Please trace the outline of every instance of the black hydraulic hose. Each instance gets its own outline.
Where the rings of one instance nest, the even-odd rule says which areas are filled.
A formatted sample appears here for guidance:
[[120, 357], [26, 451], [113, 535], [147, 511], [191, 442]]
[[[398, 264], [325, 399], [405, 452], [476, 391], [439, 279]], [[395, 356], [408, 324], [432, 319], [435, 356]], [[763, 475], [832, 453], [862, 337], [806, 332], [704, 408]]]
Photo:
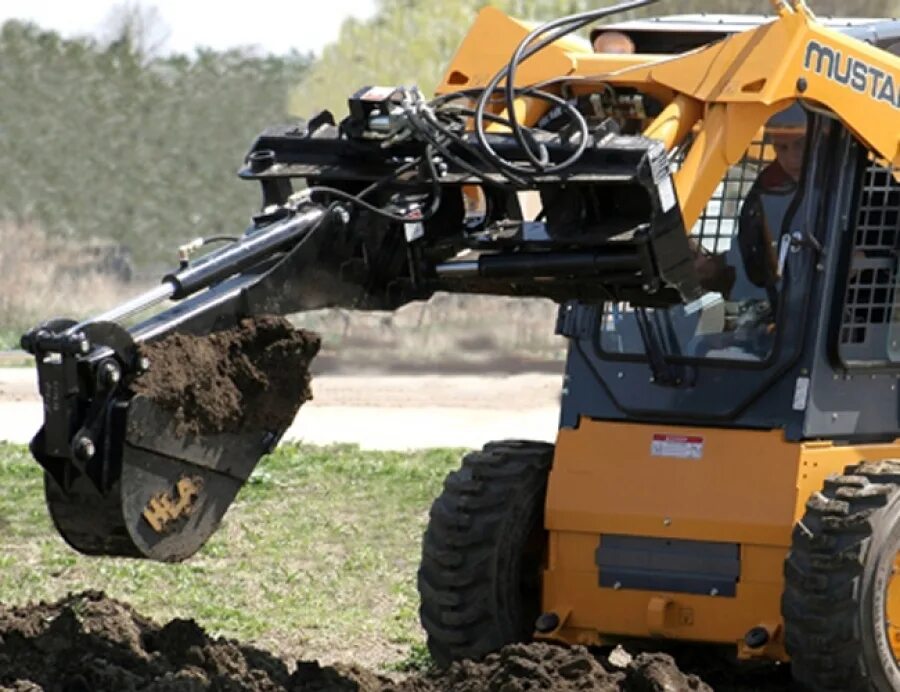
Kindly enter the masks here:
[[[454, 142], [486, 166], [490, 168], [490, 163], [485, 159], [480, 151], [460, 137], [437, 119], [433, 114], [425, 110], [421, 116], [413, 112], [409, 112], [410, 123], [414, 125], [419, 133], [440, 153], [449, 161], [485, 184], [505, 189], [510, 186], [500, 183], [484, 178], [484, 172], [461, 157], [454, 154], [438, 136], [429, 131], [428, 124], [436, 130], [439, 135], [443, 135], [448, 142]], [[509, 176], [511, 182], [525, 182]], [[423, 122], [422, 117], [427, 123]]]
[[440, 206], [441, 198], [441, 191], [440, 178], [435, 165], [432, 146], [429, 142], [425, 156], [420, 160], [416, 160], [416, 165], [423, 162], [430, 176], [431, 188], [431, 200], [428, 208], [420, 213], [402, 216], [391, 213], [364, 201], [361, 197], [377, 187], [379, 183], [374, 184], [359, 194], [355, 195], [334, 187], [318, 185], [307, 188], [306, 192], [311, 195], [327, 195], [331, 196], [368, 211], [378, 216], [397, 223], [406, 223], [427, 221], [435, 216]]
[[[523, 167], [498, 155], [487, 140], [484, 124], [485, 111], [491, 96], [505, 78], [506, 105], [512, 131], [517, 141], [532, 165], [531, 170], [548, 174], [560, 173], [576, 162], [586, 150], [589, 133], [586, 121], [576, 108], [563, 99], [543, 92], [540, 97], [562, 106], [578, 125], [582, 135], [580, 145], [570, 157], [558, 164], [550, 165], [546, 158], [539, 158], [532, 149], [524, 134], [515, 112], [515, 101], [516, 95], [515, 76], [518, 65], [560, 38], [593, 22], [618, 13], [648, 6], [660, 0], [630, 0], [601, 10], [592, 10], [555, 20], [538, 27], [527, 35], [520, 43], [507, 66], [498, 72], [490, 81], [483, 91], [476, 106], [475, 131], [480, 145], [495, 165], [520, 172], [527, 172]], [[540, 36], [545, 37], [531, 45]]]
[[[533, 55], [562, 37], [593, 22], [613, 14], [655, 4], [659, 0], [631, 0], [603, 10], [591, 10], [549, 22], [531, 32], [519, 45], [510, 60], [506, 72], [505, 98], [511, 121], [513, 133], [517, 141], [534, 164], [540, 166], [542, 162], [534, 156], [529, 144], [522, 135], [521, 126], [514, 111], [516, 71], [519, 65]], [[545, 37], [533, 45], [529, 45], [541, 36]], [[543, 36], [549, 32], [554, 32], [548, 36]]]
[[[526, 144], [523, 148], [529, 158], [534, 162], [534, 166], [524, 166], [499, 156], [488, 141], [484, 123], [487, 100], [483, 95], [475, 108], [475, 133], [481, 148], [495, 166], [505, 171], [510, 171], [520, 175], [531, 173], [555, 174], [563, 172], [580, 158], [588, 146], [589, 138], [589, 128], [584, 117], [575, 106], [563, 98], [546, 92], [534, 91], [533, 95], [561, 107], [578, 124], [581, 135], [579, 144], [575, 152], [561, 164], [549, 165], [547, 161], [535, 157], [530, 144]], [[524, 142], [523, 130], [512, 111], [509, 115], [509, 124], [514, 133], [518, 131]], [[489, 85], [491, 91], [497, 89], [503, 73], [498, 73]]]

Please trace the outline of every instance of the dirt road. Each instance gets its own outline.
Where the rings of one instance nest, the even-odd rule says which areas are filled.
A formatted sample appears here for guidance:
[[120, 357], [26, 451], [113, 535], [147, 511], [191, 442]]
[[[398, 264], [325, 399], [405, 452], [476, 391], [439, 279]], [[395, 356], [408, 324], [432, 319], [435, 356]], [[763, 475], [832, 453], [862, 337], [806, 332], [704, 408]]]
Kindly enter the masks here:
[[[436, 447], [477, 447], [490, 440], [509, 438], [553, 440], [556, 434], [561, 376], [535, 373], [509, 376], [488, 373], [481, 375], [449, 375], [319, 374], [313, 381], [314, 399], [302, 408], [284, 439], [319, 444], [354, 443], [368, 449], [389, 450]], [[27, 368], [0, 368], [0, 440], [26, 444], [41, 424], [42, 412], [33, 369]]]

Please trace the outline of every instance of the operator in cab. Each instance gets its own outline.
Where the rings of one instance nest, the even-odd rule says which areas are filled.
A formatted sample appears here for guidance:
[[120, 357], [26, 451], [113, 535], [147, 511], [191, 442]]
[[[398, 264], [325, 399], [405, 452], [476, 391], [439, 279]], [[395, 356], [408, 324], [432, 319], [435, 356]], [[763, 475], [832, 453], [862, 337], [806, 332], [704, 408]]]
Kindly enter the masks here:
[[766, 134], [775, 152], [775, 159], [762, 170], [747, 195], [740, 216], [738, 240], [743, 267], [751, 283], [757, 287], [764, 288], [776, 286], [779, 277], [779, 247], [783, 224], [798, 187], [802, 175], [806, 144], [807, 115], [797, 103], [790, 108], [775, 115], [766, 126]]
[[593, 51], [598, 54], [634, 54], [636, 50], [635, 44], [631, 38], [622, 32], [610, 30], [601, 32], [594, 38], [592, 43]]
[[806, 147], [807, 115], [798, 103], [770, 118], [765, 128], [766, 140], [774, 152], [774, 159], [761, 170], [744, 198], [730, 249], [720, 255], [701, 252], [696, 264], [702, 285], [707, 291], [721, 294], [725, 302], [724, 327], [719, 333], [698, 339], [692, 349], [697, 355], [732, 356], [756, 360], [763, 359], [770, 353], [773, 342], [784, 260], [790, 249], [788, 233], [784, 226], [797, 192], [802, 175]]

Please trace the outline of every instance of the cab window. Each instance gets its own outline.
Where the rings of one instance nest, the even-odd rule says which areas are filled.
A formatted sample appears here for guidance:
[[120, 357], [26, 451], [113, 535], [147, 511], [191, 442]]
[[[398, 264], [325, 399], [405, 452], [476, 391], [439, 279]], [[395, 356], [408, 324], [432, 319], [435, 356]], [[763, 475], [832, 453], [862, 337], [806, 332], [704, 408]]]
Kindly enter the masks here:
[[773, 352], [776, 334], [776, 316], [781, 293], [784, 264], [790, 248], [788, 235], [782, 232], [795, 200], [802, 174], [807, 138], [807, 116], [798, 104], [772, 118], [742, 160], [728, 171], [690, 234], [695, 248], [695, 266], [706, 294], [693, 304], [655, 310], [637, 310], [626, 304], [607, 304], [601, 322], [600, 344], [603, 351], [614, 354], [641, 355], [645, 353], [647, 329], [652, 331], [668, 356], [763, 362]]

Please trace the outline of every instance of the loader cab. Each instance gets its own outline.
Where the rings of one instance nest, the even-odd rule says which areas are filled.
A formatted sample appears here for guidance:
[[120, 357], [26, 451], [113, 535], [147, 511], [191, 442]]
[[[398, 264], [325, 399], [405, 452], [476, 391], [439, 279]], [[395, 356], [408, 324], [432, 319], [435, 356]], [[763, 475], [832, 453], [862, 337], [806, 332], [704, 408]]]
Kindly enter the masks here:
[[[900, 213], [900, 183], [890, 169], [872, 157], [847, 131], [830, 119], [795, 107], [775, 118], [739, 162], [728, 171], [691, 233], [705, 294], [695, 302], [663, 309], [637, 309], [626, 303], [564, 307], [578, 316], [559, 323], [573, 325], [562, 417], [562, 427], [576, 427], [582, 417], [600, 420], [663, 421], [685, 425], [714, 424], [753, 429], [783, 428], [788, 439], [894, 440], [900, 427], [897, 385], [900, 374], [900, 311], [895, 304]], [[804, 123], [799, 138], [788, 136], [792, 126], [798, 134], [798, 112]], [[799, 154], [803, 163], [796, 170], [790, 158]]]
[[768, 360], [775, 344], [777, 309], [786, 286], [784, 274], [789, 251], [797, 249], [792, 230], [784, 225], [798, 198], [799, 185], [804, 173], [809, 117], [797, 103], [784, 111], [774, 116], [739, 164], [730, 169], [690, 233], [695, 255], [694, 264], [706, 293], [698, 301], [651, 313], [612, 303], [604, 309], [600, 332], [601, 346], [608, 353], [629, 354], [655, 348], [647, 337], [658, 336], [657, 349], [668, 349], [678, 356], [757, 362]]

